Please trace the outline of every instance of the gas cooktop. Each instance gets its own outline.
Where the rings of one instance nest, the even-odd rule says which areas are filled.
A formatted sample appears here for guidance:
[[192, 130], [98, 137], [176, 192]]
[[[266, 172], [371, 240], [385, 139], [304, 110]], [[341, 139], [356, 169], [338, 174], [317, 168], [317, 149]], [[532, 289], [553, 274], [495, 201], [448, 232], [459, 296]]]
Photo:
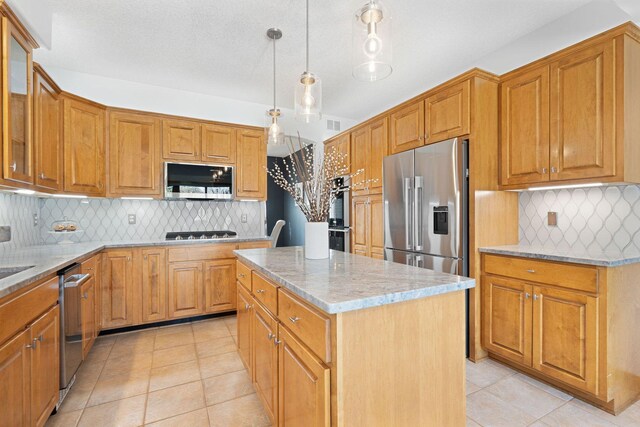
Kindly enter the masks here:
[[237, 234], [235, 231], [225, 230], [217, 230], [215, 231], [199, 231], [177, 232], [167, 232], [166, 235], [165, 240], [211, 240], [229, 238], [233, 238], [237, 236]]

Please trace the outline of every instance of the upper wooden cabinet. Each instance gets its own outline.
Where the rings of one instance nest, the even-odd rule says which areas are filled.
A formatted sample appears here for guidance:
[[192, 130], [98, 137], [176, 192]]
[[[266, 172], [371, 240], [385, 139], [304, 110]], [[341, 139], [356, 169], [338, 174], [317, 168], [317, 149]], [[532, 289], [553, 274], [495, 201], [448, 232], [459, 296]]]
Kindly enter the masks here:
[[3, 179], [22, 184], [34, 184], [32, 125], [32, 108], [33, 94], [32, 77], [33, 73], [32, 52], [34, 46], [24, 32], [11, 20], [7, 16], [2, 16], [2, 43], [3, 49], [2, 62], [2, 88], [3, 112], [2, 116], [3, 124], [2, 128], [3, 150]]
[[370, 153], [368, 159], [368, 174], [367, 176], [370, 181], [368, 185], [370, 194], [375, 193], [382, 193], [383, 181], [383, 162], [384, 158], [388, 153], [388, 120], [386, 117], [377, 120], [369, 124], [370, 134]]
[[110, 127], [109, 138], [109, 196], [145, 195], [158, 197], [162, 196], [161, 180], [162, 176], [162, 164], [160, 156], [161, 128], [160, 120], [152, 116], [125, 112], [109, 112]]
[[264, 136], [264, 132], [258, 130], [240, 129], [237, 133], [237, 159], [236, 182], [236, 198], [241, 199], [266, 200], [267, 196], [267, 175], [266, 171], [267, 151], [267, 145]]
[[236, 129], [232, 127], [228, 126], [202, 124], [201, 128], [202, 150], [202, 161], [207, 163], [222, 164], [230, 164], [232, 165], [236, 163]]
[[469, 134], [470, 130], [470, 79], [443, 89], [432, 95], [427, 97], [425, 102], [426, 108], [426, 121], [425, 125], [426, 135], [426, 144], [429, 144], [464, 135]]
[[199, 161], [201, 158], [201, 139], [200, 124], [194, 121], [166, 119], [162, 121], [162, 149], [164, 159], [182, 161]]
[[351, 162], [353, 174], [358, 174], [352, 178], [351, 192], [353, 195], [368, 194], [368, 176], [370, 172], [371, 131], [367, 125], [352, 132], [351, 133]]
[[63, 156], [62, 133], [62, 102], [59, 89], [40, 67], [36, 66], [34, 70], [34, 159], [35, 183], [37, 187], [46, 191], [61, 191], [63, 182], [62, 165]]
[[394, 154], [425, 145], [425, 124], [424, 101], [419, 100], [391, 113], [389, 117], [390, 137], [390, 154]]
[[368, 123], [359, 128], [351, 133], [351, 155], [352, 173], [362, 170], [359, 175], [354, 177], [352, 181], [352, 194], [356, 195], [360, 195], [382, 193], [382, 188], [383, 184], [382, 179], [383, 159], [388, 153], [388, 119], [385, 117]]
[[346, 133], [340, 135], [335, 138], [328, 140], [325, 144], [325, 152], [328, 152], [332, 150], [336, 150], [342, 156], [344, 164], [346, 167], [345, 173], [347, 174], [352, 172], [351, 165], [351, 144], [350, 133]]
[[640, 33], [634, 25], [626, 24], [503, 76], [501, 87], [501, 174], [501, 186], [506, 189], [514, 189], [550, 183], [567, 184], [590, 182], [615, 183], [640, 183], [640, 171], [637, 167], [640, 155], [637, 145], [640, 129], [637, 117], [640, 112], [640, 103], [633, 101], [640, 98], [640, 86], [633, 84], [640, 62]]
[[84, 100], [64, 97], [64, 192], [79, 193], [94, 196], [105, 196], [105, 108]]

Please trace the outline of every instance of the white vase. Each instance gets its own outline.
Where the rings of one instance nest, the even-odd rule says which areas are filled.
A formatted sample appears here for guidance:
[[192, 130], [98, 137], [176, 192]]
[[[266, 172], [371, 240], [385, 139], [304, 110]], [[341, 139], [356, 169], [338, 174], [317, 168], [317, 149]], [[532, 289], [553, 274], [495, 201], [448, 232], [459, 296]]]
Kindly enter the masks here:
[[328, 222], [307, 222], [305, 225], [305, 258], [310, 259], [325, 259], [329, 257], [329, 245]]

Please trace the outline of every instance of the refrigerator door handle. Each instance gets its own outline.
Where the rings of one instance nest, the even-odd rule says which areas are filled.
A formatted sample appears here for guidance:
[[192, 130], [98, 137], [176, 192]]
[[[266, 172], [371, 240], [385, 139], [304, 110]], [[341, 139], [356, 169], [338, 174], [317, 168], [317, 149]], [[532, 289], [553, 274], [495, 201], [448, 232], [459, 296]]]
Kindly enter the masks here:
[[403, 181], [403, 191], [405, 228], [405, 233], [406, 249], [413, 250], [413, 227], [412, 204], [412, 199], [411, 195], [413, 188], [412, 178], [406, 177]]
[[420, 176], [416, 176], [414, 179], [414, 202], [413, 210], [414, 222], [413, 226], [414, 234], [413, 240], [414, 250], [418, 251], [423, 250], [423, 187], [424, 177]]

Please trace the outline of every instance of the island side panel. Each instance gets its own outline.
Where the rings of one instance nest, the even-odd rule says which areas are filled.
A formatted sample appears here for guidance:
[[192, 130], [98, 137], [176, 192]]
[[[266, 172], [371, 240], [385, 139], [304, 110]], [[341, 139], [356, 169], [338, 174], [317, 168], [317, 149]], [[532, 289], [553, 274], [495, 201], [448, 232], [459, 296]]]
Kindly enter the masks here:
[[332, 424], [339, 426], [378, 426], [405, 425], [462, 426], [466, 425], [465, 366], [465, 303], [464, 290], [405, 302], [337, 314], [333, 323], [335, 342], [335, 357], [332, 368]]

